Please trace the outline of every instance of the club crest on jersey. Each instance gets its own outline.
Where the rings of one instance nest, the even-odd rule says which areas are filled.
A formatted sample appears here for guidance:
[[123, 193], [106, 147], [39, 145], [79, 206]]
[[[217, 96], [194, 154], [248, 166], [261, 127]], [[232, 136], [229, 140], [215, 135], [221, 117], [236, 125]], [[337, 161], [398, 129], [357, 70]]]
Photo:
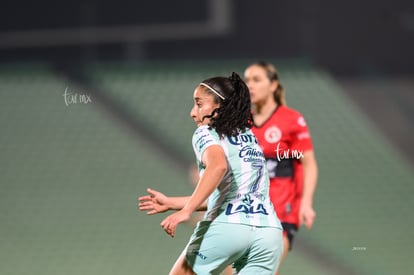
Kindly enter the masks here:
[[269, 143], [274, 143], [278, 142], [281, 138], [282, 135], [281, 131], [278, 127], [274, 126], [272, 126], [267, 129], [264, 134], [265, 140]]

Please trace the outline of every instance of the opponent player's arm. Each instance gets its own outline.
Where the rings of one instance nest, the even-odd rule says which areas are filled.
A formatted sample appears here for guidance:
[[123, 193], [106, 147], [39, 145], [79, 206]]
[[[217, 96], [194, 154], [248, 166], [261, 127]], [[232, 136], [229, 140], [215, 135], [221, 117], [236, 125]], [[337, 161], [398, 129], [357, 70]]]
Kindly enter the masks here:
[[303, 153], [304, 157], [301, 159], [303, 166], [304, 171], [303, 188], [301, 208], [306, 211], [311, 211], [311, 213], [307, 212], [309, 213], [303, 218], [305, 218], [304, 222], [306, 226], [310, 229], [312, 226], [315, 215], [313, 209], [313, 199], [317, 184], [318, 170], [317, 162], [316, 161], [313, 150], [308, 150]]
[[318, 171], [317, 163], [314, 155], [314, 151], [312, 150], [308, 150], [303, 153], [304, 157], [302, 158], [302, 162], [304, 169], [304, 183], [302, 200], [308, 202], [311, 206], [313, 202], [313, 198], [317, 183]]
[[210, 145], [204, 152], [202, 156], [202, 161], [205, 167], [204, 173], [199, 180], [195, 189], [191, 197], [189, 198], [184, 207], [183, 210], [191, 212], [198, 210], [204, 209], [206, 200], [222, 180], [227, 170], [227, 163], [224, 151], [220, 145]]

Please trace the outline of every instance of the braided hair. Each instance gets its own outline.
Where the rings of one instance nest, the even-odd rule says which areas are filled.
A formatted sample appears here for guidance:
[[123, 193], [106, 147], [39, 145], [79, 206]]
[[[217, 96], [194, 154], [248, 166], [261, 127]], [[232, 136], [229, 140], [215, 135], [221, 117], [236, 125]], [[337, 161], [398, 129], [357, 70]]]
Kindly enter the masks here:
[[251, 111], [251, 104], [249, 90], [247, 86], [237, 73], [233, 72], [231, 76], [227, 77], [215, 77], [207, 79], [201, 82], [200, 85], [208, 93], [214, 95], [214, 103], [220, 103], [220, 107], [215, 109], [213, 113], [203, 118], [209, 118], [210, 120], [209, 126], [217, 131], [220, 136], [234, 136], [249, 129], [253, 126], [253, 119]]

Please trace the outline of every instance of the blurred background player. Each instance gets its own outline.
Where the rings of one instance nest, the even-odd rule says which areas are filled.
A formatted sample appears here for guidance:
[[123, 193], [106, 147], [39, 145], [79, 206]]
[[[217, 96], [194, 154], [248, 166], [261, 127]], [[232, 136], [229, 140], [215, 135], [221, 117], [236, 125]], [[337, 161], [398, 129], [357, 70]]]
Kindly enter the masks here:
[[281, 264], [292, 247], [293, 239], [301, 224], [311, 229], [316, 215], [313, 206], [313, 197], [317, 183], [318, 169], [314, 153], [310, 132], [302, 115], [297, 111], [286, 106], [285, 92], [279, 78], [277, 70], [274, 65], [266, 62], [256, 62], [245, 68], [244, 77], [249, 89], [253, 110], [254, 126], [252, 130], [258, 139], [266, 158], [270, 181], [270, 198], [281, 221], [284, 231], [283, 237], [284, 247]]

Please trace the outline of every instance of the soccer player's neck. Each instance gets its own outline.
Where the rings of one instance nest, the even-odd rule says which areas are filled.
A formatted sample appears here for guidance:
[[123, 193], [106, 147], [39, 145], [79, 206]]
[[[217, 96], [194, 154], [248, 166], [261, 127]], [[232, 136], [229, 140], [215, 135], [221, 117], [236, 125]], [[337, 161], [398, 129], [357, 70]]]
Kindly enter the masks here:
[[259, 123], [259, 121], [266, 120], [271, 116], [278, 106], [276, 102], [272, 100], [268, 100], [262, 104], [257, 104], [255, 105], [254, 114], [255, 123], [261, 124]]

